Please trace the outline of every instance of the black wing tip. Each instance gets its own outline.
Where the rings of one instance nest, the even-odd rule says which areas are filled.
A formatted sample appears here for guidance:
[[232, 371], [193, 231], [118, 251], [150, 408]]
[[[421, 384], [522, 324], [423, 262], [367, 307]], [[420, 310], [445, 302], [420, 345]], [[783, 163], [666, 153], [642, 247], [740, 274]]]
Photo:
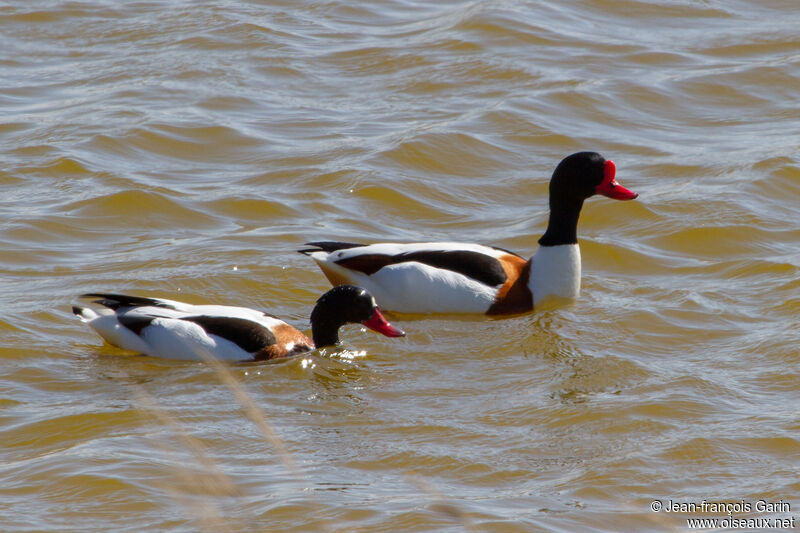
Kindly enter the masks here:
[[72, 307], [72, 313], [78, 316], [82, 316], [86, 308], [80, 306], [74, 305]]
[[93, 299], [92, 302], [96, 304], [101, 305], [110, 309], [116, 310], [122, 307], [149, 306], [171, 308], [171, 306], [157, 299], [145, 297], [133, 296], [115, 293], [86, 293], [79, 296], [80, 299]]
[[310, 253], [322, 251], [329, 253], [339, 250], [358, 247], [366, 245], [359, 243], [355, 243], [335, 241], [319, 241], [315, 242], [311, 242], [303, 243], [307, 246], [312, 246], [315, 248], [311, 248], [298, 250], [296, 251], [305, 255], [309, 255]]
[[85, 293], [80, 295], [79, 298], [97, 298], [116, 299], [123, 300], [133, 298], [139, 298], [131, 296], [117, 293], [102, 293], [99, 292], [95, 293]]

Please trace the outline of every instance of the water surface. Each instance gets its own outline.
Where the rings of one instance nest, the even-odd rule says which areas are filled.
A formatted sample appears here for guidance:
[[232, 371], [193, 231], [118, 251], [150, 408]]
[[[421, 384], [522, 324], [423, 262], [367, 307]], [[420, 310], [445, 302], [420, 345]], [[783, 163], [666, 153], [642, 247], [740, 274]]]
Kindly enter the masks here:
[[[800, 18], [794, 2], [585, 1], [551, 2], [118, 2], [16, 2], [0, 6], [0, 413], [0, 522], [4, 531], [663, 531], [685, 531], [687, 515], [650, 511], [651, 501], [789, 501], [791, 512], [743, 513], [739, 517], [800, 516], [799, 323], [800, 79]], [[307, 330], [309, 309], [328, 284], [309, 259], [293, 252], [309, 240], [451, 240], [486, 243], [530, 255], [547, 222], [547, 179], [562, 156], [591, 149], [615, 161], [620, 181], [642, 195], [635, 201], [587, 200], [578, 230], [584, 262], [583, 294], [573, 305], [510, 318], [392, 316], [409, 336], [390, 340], [352, 326], [343, 329], [343, 348], [276, 363], [230, 367], [280, 440], [266, 438], [211, 367], [135, 356], [106, 345], [69, 313], [74, 296], [87, 291], [116, 291], [264, 308]]]

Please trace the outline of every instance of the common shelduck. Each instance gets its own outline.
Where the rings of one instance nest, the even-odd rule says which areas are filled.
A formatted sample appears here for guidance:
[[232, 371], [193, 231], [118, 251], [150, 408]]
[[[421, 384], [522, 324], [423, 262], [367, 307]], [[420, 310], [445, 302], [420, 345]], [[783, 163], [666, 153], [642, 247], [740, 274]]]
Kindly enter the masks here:
[[333, 285], [353, 284], [365, 287], [372, 292], [385, 309], [409, 313], [483, 313], [494, 315], [528, 312], [547, 297], [577, 298], [580, 289], [581, 261], [577, 237], [577, 224], [584, 200], [598, 193], [617, 200], [631, 200], [639, 195], [617, 183], [614, 163], [593, 152], [580, 152], [568, 156], [559, 163], [552, 176], [549, 186], [550, 215], [546, 232], [539, 240], [540, 246], [532, 258], [527, 260], [516, 254], [496, 247], [448, 242], [359, 244], [327, 241], [306, 243], [314, 248], [298, 250], [313, 258]]
[[311, 314], [312, 340], [295, 328], [274, 316], [249, 308], [218, 305], [195, 305], [164, 299], [101, 293], [81, 295], [100, 307], [73, 306], [73, 312], [112, 345], [151, 356], [183, 360], [202, 360], [211, 357], [226, 361], [242, 361], [265, 360], [291, 356], [338, 343], [338, 329], [346, 323], [359, 323], [388, 337], [405, 336], [404, 332], [390, 324], [381, 313], [372, 295], [366, 289], [343, 284], [332, 289], [319, 298]]

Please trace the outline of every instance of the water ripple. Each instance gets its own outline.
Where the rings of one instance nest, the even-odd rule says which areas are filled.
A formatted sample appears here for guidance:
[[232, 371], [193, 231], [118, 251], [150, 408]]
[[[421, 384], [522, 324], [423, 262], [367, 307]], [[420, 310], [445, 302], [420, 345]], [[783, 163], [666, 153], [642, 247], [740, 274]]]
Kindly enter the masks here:
[[[653, 498], [798, 500], [796, 398], [800, 262], [797, 254], [800, 184], [795, 7], [781, 2], [727, 4], [594, 0], [582, 3], [392, 2], [145, 2], [121, 4], [91, 1], [0, 5], [0, 278], [2, 449], [6, 530], [118, 530], [255, 530], [456, 531], [467, 529], [542, 531], [681, 529], [681, 518], [649, 512]], [[308, 315], [327, 283], [308, 258], [294, 252], [309, 240], [458, 240], [498, 245], [529, 256], [547, 222], [547, 180], [561, 157], [578, 150], [597, 150], [616, 162], [619, 180], [642, 195], [633, 203], [592, 197], [583, 208], [579, 230], [583, 259], [583, 295], [572, 305], [504, 319], [396, 316], [409, 336], [391, 341], [355, 326], [342, 329], [343, 347], [276, 364], [235, 365], [230, 369], [255, 400], [292, 456], [295, 471], [239, 408], [232, 394], [205, 365], [135, 357], [103, 344], [69, 312], [76, 294], [103, 289], [263, 308], [308, 331]], [[212, 463], [238, 488], [235, 495], [216, 491]], [[186, 445], [186, 434], [202, 444], [211, 462], [202, 463]]]

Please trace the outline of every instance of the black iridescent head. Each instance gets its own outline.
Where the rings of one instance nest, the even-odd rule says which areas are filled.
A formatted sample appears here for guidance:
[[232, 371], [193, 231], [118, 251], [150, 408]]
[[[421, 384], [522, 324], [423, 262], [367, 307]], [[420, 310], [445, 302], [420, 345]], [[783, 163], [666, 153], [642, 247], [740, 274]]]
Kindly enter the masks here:
[[578, 152], [563, 159], [556, 168], [550, 181], [549, 192], [550, 218], [547, 230], [539, 241], [542, 246], [551, 246], [577, 243], [577, 223], [584, 200], [596, 194], [600, 194], [617, 200], [628, 200], [636, 198], [637, 194], [618, 184], [615, 178], [616, 168], [613, 162], [604, 158], [596, 152]]
[[551, 206], [554, 198], [570, 198], [582, 200], [597, 194], [620, 200], [628, 200], [636, 198], [637, 194], [618, 184], [615, 179], [616, 171], [615, 165], [612, 160], [607, 160], [595, 152], [577, 152], [563, 159], [556, 168], [551, 179], [550, 188]]
[[338, 343], [338, 329], [346, 323], [361, 323], [371, 329], [391, 338], [406, 335], [403, 331], [391, 325], [381, 314], [373, 296], [366, 289], [350, 285], [341, 285], [333, 288], [319, 298], [311, 314], [312, 333], [316, 347], [331, 345]]
[[595, 152], [578, 152], [563, 159], [554, 170], [550, 184], [550, 192], [551, 202], [554, 197], [559, 198], [573, 198], [582, 200], [590, 197], [596, 193], [596, 187], [603, 181], [605, 160], [601, 155]]

